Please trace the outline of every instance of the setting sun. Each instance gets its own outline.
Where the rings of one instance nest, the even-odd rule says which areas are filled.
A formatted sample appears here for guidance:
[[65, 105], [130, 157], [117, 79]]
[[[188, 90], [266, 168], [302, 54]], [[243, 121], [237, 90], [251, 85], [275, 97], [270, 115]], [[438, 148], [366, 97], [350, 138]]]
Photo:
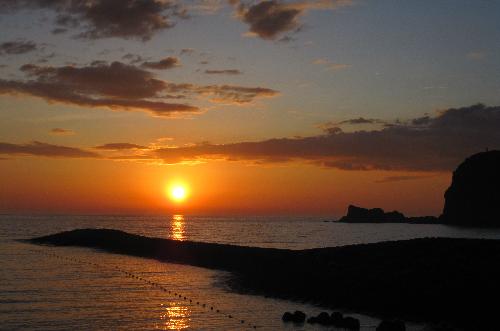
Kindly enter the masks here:
[[499, 311], [491, 303], [500, 300], [500, 17], [500, 0], [430, 0], [410, 1], [370, 0], [0, 0], [0, 284], [0, 331], [23, 329], [124, 329], [205, 330], [301, 330], [398, 331], [500, 331]]
[[187, 190], [185, 186], [179, 185], [175, 185], [170, 188], [169, 193], [171, 199], [176, 202], [181, 202], [185, 200], [187, 196]]

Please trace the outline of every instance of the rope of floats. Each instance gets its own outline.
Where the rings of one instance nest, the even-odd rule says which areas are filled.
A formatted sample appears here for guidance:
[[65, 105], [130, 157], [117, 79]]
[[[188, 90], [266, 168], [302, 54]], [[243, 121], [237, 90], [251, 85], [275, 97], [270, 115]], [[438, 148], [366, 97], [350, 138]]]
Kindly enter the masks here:
[[[86, 261], [71, 257], [67, 257], [50, 252], [42, 251], [44, 250], [31, 249], [30, 251], [38, 253], [49, 257], [76, 263], [89, 265], [103, 269], [118, 271], [127, 277], [141, 281], [159, 290], [174, 296], [175, 297], [187, 301], [192, 304], [195, 304], [212, 312], [223, 315], [230, 319], [237, 320], [233, 315], [224, 313], [222, 310], [216, 308], [212, 305], [195, 300], [174, 290], [171, 290], [164, 286], [156, 282], [147, 279], [117, 266], [113, 267], [109, 267], [93, 262]], [[239, 325], [245, 325], [256, 330], [258, 326], [242, 319], [239, 320]]]

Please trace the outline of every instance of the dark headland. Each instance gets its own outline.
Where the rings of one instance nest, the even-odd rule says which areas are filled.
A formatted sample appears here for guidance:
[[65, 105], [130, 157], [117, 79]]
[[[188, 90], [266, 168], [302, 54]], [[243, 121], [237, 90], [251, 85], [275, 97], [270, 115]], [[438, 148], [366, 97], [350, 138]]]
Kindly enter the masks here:
[[352, 223], [400, 223], [423, 224], [441, 224], [482, 227], [500, 226], [500, 151], [494, 150], [472, 155], [462, 162], [453, 173], [452, 182], [444, 194], [445, 202], [442, 215], [438, 217], [431, 216], [413, 217], [407, 217], [398, 211], [386, 212], [380, 208], [368, 209], [352, 205], [348, 206], [347, 214], [339, 220], [339, 222]]
[[496, 302], [500, 296], [500, 241], [472, 239], [419, 239], [350, 246], [294, 251], [290, 250], [247, 247], [152, 238], [129, 234], [121, 231], [102, 229], [80, 229], [28, 240], [32, 243], [59, 246], [78, 246], [95, 248], [113, 253], [124, 254], [215, 269], [231, 271], [233, 276], [228, 282], [235, 290], [313, 303], [332, 308], [344, 308], [377, 314], [382, 317], [394, 317], [431, 322], [447, 321], [468, 330], [496, 330], [498, 325]]
[[440, 217], [440, 221], [446, 224], [468, 225], [499, 226], [500, 220], [500, 151], [496, 150], [473, 155], [468, 158], [454, 171], [450, 187], [445, 191], [445, 203], [442, 215]]

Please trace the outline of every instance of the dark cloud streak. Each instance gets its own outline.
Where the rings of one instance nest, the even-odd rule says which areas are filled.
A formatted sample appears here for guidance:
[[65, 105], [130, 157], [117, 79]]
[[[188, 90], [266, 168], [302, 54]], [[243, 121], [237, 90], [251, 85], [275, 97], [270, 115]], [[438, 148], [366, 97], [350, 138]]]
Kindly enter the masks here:
[[73, 135], [76, 133], [72, 130], [61, 128], [54, 128], [50, 130], [50, 134], [53, 135], [57, 135], [61, 136], [68, 135]]
[[9, 155], [37, 156], [67, 158], [100, 158], [100, 155], [96, 153], [77, 148], [55, 145], [45, 143], [36, 141], [25, 144], [16, 144], [0, 142], [0, 154]]
[[146, 62], [142, 63], [142, 67], [149, 68], [149, 69], [164, 70], [174, 68], [180, 66], [180, 62], [178, 58], [174, 57], [167, 57], [165, 58], [155, 62]]
[[203, 72], [206, 74], [220, 74], [235, 75], [239, 75], [243, 73], [240, 70], [236, 69], [231, 69], [213, 70], [208, 69]]
[[369, 119], [361, 117], [358, 118], [350, 119], [342, 121], [337, 123], [337, 125], [349, 124], [350, 125], [370, 124], [385, 124], [385, 122], [381, 120], [377, 119]]
[[22, 40], [18, 40], [16, 41], [9, 41], [1, 43], [0, 44], [0, 55], [6, 54], [7, 55], [18, 55], [28, 53], [36, 50], [37, 46], [35, 42]]
[[389, 176], [384, 178], [380, 180], [374, 181], [377, 183], [391, 183], [395, 182], [408, 181], [424, 179], [431, 177], [429, 176], [424, 176], [418, 175], [414, 176], [408, 175], [410, 176]]
[[474, 105], [468, 107], [448, 109], [430, 120], [426, 126], [401, 125], [370, 131], [343, 132], [340, 130], [322, 135], [308, 137], [275, 139], [253, 142], [245, 142], [229, 144], [205, 144], [188, 147], [159, 149], [152, 152], [154, 157], [162, 159], [169, 164], [187, 160], [220, 158], [228, 160], [244, 160], [260, 162], [281, 162], [297, 160], [321, 166], [347, 170], [376, 170], [433, 171], [449, 171], [468, 155], [490, 148], [500, 148], [500, 107], [487, 107], [483, 105]]
[[108, 143], [106, 144], [93, 147], [96, 149], [103, 150], [125, 150], [144, 149], [148, 149], [148, 147], [130, 143]]

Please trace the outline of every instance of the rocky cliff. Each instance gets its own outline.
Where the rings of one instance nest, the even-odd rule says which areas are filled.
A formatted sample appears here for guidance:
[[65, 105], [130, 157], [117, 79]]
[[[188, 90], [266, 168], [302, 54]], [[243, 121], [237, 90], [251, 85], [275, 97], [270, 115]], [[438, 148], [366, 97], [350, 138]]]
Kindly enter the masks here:
[[451, 186], [445, 191], [445, 203], [443, 212], [440, 217], [440, 221], [446, 224], [452, 224], [472, 226], [500, 226], [500, 151], [495, 150], [476, 154], [469, 157], [464, 162], [460, 164], [453, 174]]

